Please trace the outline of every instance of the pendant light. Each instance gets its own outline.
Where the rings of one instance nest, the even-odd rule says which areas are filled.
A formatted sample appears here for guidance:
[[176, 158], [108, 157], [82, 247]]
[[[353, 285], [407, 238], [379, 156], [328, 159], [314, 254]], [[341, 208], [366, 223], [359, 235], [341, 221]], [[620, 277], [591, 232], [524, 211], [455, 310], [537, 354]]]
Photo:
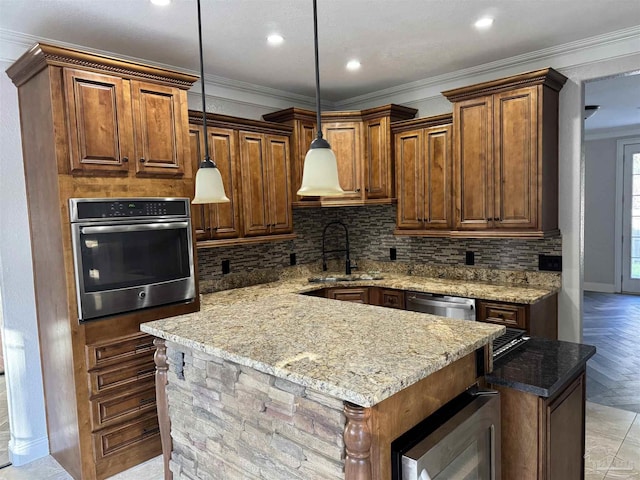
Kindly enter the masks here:
[[296, 193], [300, 196], [339, 196], [345, 193], [339, 184], [337, 164], [336, 158], [329, 144], [323, 137], [322, 133], [319, 73], [317, 17], [317, 1], [313, 0], [314, 37], [315, 57], [315, 76], [317, 123], [317, 137], [313, 140], [305, 157], [302, 178], [302, 185]]
[[199, 43], [200, 67], [200, 78], [202, 93], [202, 107], [203, 121], [204, 143], [204, 159], [200, 165], [195, 177], [195, 196], [191, 203], [194, 204], [219, 203], [226, 203], [230, 201], [225, 193], [221, 175], [216, 165], [209, 156], [207, 125], [206, 106], [205, 87], [203, 57], [201, 14], [200, 0], [197, 0], [198, 21]]

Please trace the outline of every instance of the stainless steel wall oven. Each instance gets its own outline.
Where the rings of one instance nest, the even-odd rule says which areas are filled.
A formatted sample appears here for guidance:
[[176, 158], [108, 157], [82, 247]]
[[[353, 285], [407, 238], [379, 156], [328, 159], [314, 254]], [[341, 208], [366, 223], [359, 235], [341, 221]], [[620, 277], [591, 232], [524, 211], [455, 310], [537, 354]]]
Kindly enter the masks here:
[[76, 281], [79, 320], [84, 321], [156, 306], [193, 300], [196, 296], [189, 200], [185, 198], [107, 198], [97, 199], [75, 198], [69, 200], [70, 217]]

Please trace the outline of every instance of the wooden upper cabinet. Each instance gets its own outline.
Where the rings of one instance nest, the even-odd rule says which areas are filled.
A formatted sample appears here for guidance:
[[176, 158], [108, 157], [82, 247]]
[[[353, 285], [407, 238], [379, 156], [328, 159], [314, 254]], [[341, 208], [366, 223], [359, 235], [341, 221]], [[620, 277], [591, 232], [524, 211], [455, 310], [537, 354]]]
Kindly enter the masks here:
[[271, 135], [259, 133], [240, 131], [239, 135], [240, 149], [240, 167], [242, 183], [243, 201], [243, 220], [245, 236], [255, 236], [276, 233], [290, 233], [293, 227], [289, 191], [289, 139], [285, 136]]
[[144, 175], [180, 176], [184, 175], [184, 160], [188, 151], [187, 115], [186, 103], [183, 103], [180, 89], [137, 81], [131, 81], [131, 88], [135, 135], [135, 155], [136, 173]]
[[459, 102], [454, 105], [454, 129], [457, 134], [454, 148], [455, 204], [456, 208], [455, 227], [462, 230], [467, 229], [475, 230], [489, 228], [493, 225], [492, 221], [493, 215], [493, 123], [492, 97], [484, 97], [463, 102]]
[[[208, 133], [209, 155], [216, 164], [220, 172], [227, 197], [231, 199], [229, 203], [192, 205], [192, 220], [198, 241], [238, 237], [241, 231], [239, 219], [238, 198], [238, 176], [236, 172], [237, 166], [237, 131], [230, 129], [208, 127]], [[197, 125], [191, 125], [189, 130], [191, 143], [190, 147], [192, 162], [192, 169], [195, 173], [204, 158], [204, 141], [202, 137], [202, 127]]]
[[66, 110], [69, 128], [70, 166], [71, 172], [121, 173], [126, 175], [129, 168], [129, 157], [133, 154], [131, 114], [128, 87], [120, 77], [106, 75], [74, 69], [64, 68], [64, 81]]
[[417, 112], [415, 109], [392, 104], [365, 110], [338, 112], [333, 111], [323, 112], [323, 136], [329, 143], [337, 159], [339, 182], [346, 193], [338, 197], [298, 197], [296, 191], [300, 188], [305, 157], [311, 143], [317, 135], [316, 112], [297, 108], [291, 108], [271, 113], [263, 116], [265, 120], [289, 125], [293, 127], [293, 134], [291, 140], [291, 177], [290, 185], [291, 197], [295, 206], [344, 205], [370, 203], [391, 203], [394, 199], [394, 170], [391, 134], [390, 129], [391, 122], [413, 118]]
[[537, 159], [538, 139], [538, 92], [535, 86], [494, 95], [494, 102], [494, 224], [494, 228], [535, 228], [537, 224], [537, 179], [538, 164]]
[[398, 199], [396, 234], [411, 232], [418, 234], [427, 234], [433, 230], [450, 230], [452, 225], [451, 218], [452, 207], [451, 196], [451, 172], [452, 168], [451, 137], [451, 115], [443, 115], [432, 117], [393, 124], [397, 182], [396, 191]]
[[455, 235], [483, 237], [489, 236], [538, 237], [558, 234], [558, 94], [567, 78], [550, 68], [483, 83], [442, 93], [454, 103], [454, 186], [456, 202], [455, 217]]
[[365, 136], [365, 162], [364, 166], [365, 170], [365, 192], [366, 198], [390, 198], [394, 196], [393, 175], [390, 147], [390, 122], [389, 117], [382, 117], [371, 120], [364, 121]]
[[340, 199], [362, 198], [364, 194], [363, 190], [362, 159], [362, 126], [360, 122], [344, 122], [330, 122], [323, 125], [323, 133], [324, 137], [329, 143], [336, 157], [338, 169], [338, 176], [340, 184], [345, 193]]

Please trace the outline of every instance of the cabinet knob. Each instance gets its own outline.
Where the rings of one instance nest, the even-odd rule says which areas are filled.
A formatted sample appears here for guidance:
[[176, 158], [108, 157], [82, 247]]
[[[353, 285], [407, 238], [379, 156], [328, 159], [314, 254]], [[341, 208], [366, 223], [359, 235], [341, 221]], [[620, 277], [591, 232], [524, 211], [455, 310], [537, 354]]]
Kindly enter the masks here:
[[494, 217], [493, 219], [494, 221], [498, 221], [501, 219], [498, 217]]
[[123, 157], [122, 160], [123, 163], [127, 163], [129, 160], [129, 158], [127, 157]]
[[365, 189], [365, 192], [369, 192], [369, 188], [367, 186]]
[[362, 190], [359, 188], [358, 188], [354, 191], [357, 193], [358, 193]]
[[139, 161], [141, 163], [145, 163], [145, 159], [144, 158], [140, 158]]

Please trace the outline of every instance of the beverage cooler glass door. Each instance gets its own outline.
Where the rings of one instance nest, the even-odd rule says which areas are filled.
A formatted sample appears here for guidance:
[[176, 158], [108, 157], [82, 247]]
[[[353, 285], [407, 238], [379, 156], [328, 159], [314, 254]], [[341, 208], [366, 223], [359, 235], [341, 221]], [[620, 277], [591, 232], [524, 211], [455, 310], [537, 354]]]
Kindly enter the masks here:
[[[391, 445], [400, 464], [394, 466], [394, 480], [500, 480], [500, 400], [498, 395], [480, 395], [467, 400], [456, 399], [400, 438]], [[410, 439], [402, 446], [398, 447], [398, 441], [402, 442], [404, 436]], [[396, 472], [398, 467], [401, 472], [399, 477]], [[456, 413], [451, 411], [463, 406]]]

